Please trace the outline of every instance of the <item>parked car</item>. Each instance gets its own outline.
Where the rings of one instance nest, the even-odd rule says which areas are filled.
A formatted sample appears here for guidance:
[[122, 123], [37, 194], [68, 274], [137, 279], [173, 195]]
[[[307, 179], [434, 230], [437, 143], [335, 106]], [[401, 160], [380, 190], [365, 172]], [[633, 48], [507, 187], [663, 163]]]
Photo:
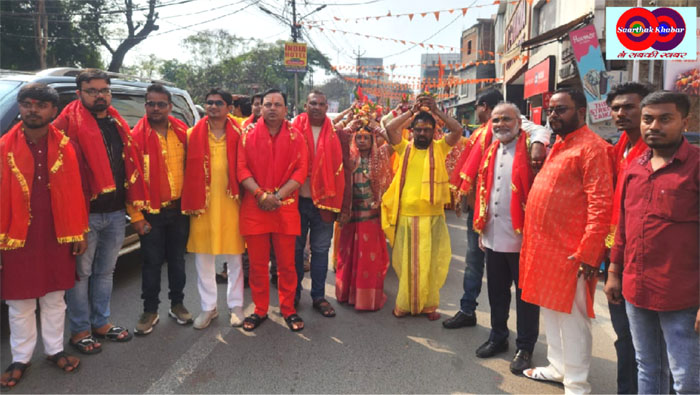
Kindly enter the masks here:
[[[0, 70], [0, 136], [8, 132], [12, 126], [19, 121], [19, 108], [16, 98], [19, 89], [24, 85], [31, 82], [40, 82], [45, 83], [57, 90], [59, 94], [59, 112], [69, 103], [77, 98], [76, 92], [75, 78], [81, 69], [73, 68], [55, 68], [41, 71], [37, 73], [22, 72], [7, 70]], [[109, 72], [111, 80], [112, 98], [112, 106], [116, 108], [132, 129], [145, 113], [144, 105], [146, 89], [151, 83], [156, 82], [163, 83], [172, 94], [173, 107], [172, 115], [184, 122], [191, 127], [201, 118], [188, 92], [164, 81], [152, 81]], [[120, 251], [120, 256], [140, 248], [138, 236], [127, 221], [125, 241]]]

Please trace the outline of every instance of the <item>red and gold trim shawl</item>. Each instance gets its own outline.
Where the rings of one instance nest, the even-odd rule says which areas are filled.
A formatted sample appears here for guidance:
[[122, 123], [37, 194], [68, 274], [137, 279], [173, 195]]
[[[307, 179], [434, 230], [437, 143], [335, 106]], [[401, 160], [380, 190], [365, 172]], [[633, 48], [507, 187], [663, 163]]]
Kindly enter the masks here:
[[[91, 199], [95, 199], [98, 195], [114, 191], [116, 187], [101, 133], [96, 120], [92, 114], [85, 108], [80, 100], [75, 100], [66, 106], [53, 123], [55, 127], [62, 131], [79, 144], [88, 169], [87, 179], [91, 195]], [[123, 155], [126, 175], [125, 186], [127, 190], [127, 202], [136, 208], [141, 209], [147, 205], [148, 198], [140, 161], [133, 145], [128, 123], [120, 116], [116, 109], [110, 106], [107, 110], [108, 114], [116, 121], [117, 129], [123, 143]]]
[[[149, 196], [149, 201], [145, 209], [150, 213], [156, 214], [160, 212], [161, 206], [171, 200], [172, 193], [168, 179], [168, 170], [158, 134], [150, 125], [145, 115], [135, 126], [132, 132], [135, 148], [142, 158], [144, 173], [144, 178], [147, 185]], [[179, 140], [186, 145], [187, 135], [187, 125], [175, 117], [169, 116], [168, 121], [170, 126]]]
[[460, 195], [466, 196], [474, 192], [476, 187], [476, 183], [481, 162], [484, 155], [487, 149], [491, 144], [493, 140], [492, 122], [489, 120], [485, 127], [479, 134], [474, 136], [475, 139], [466, 159], [460, 169], [459, 175], [461, 179], [460, 185], [458, 191]]
[[[511, 176], [511, 194], [510, 210], [512, 223], [515, 233], [522, 234], [524, 222], [525, 206], [530, 188], [534, 180], [534, 173], [531, 167], [529, 151], [530, 147], [530, 141], [527, 133], [521, 130], [516, 145]], [[483, 231], [488, 219], [488, 208], [493, 182], [496, 157], [500, 143], [497, 138], [487, 150], [481, 163], [477, 183], [477, 196], [475, 204], [474, 230], [479, 233]]]
[[301, 113], [291, 124], [305, 136], [308, 152], [309, 170], [311, 193], [314, 205], [320, 209], [339, 213], [342, 207], [345, 178], [343, 171], [342, 152], [340, 141], [328, 117], [325, 118], [318, 140], [316, 149], [310, 121], [307, 113]]
[[[0, 208], [0, 249], [5, 250], [15, 249], [24, 247], [31, 218], [31, 197], [35, 166], [33, 156], [27, 144], [22, 121], [0, 139]], [[49, 124], [48, 141], [48, 159], [50, 192], [55, 231], [59, 243], [69, 243], [84, 240], [84, 233], [88, 231], [88, 216], [81, 183], [80, 169], [76, 153], [69, 143], [70, 139], [53, 126]]]
[[[196, 216], [203, 214], [209, 205], [210, 191], [211, 162], [209, 142], [210, 126], [206, 115], [193, 128], [188, 138], [185, 173], [183, 183], [184, 187], [181, 198], [181, 209], [183, 214]], [[229, 113], [227, 119], [225, 132], [228, 164], [228, 177], [229, 183], [227, 189], [228, 198], [239, 199], [239, 184], [237, 180], [236, 170], [238, 145], [241, 134], [240, 127]]]

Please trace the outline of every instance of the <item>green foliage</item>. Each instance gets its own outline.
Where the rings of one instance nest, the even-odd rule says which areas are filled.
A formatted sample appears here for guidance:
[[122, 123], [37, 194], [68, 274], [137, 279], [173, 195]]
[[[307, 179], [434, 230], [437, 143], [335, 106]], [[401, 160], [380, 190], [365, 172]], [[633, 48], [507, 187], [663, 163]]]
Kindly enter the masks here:
[[[80, 28], [81, 18], [78, 17], [84, 8], [84, 3], [79, 0], [53, 0], [46, 2], [46, 12], [48, 16], [49, 42], [46, 61], [48, 67], [103, 67], [97, 42], [90, 34]], [[0, 33], [2, 40], [0, 47], [0, 68], [19, 70], [36, 70], [40, 68], [39, 55], [35, 47], [34, 38], [37, 34], [34, 23], [35, 8], [35, 2], [30, 0], [0, 0]]]

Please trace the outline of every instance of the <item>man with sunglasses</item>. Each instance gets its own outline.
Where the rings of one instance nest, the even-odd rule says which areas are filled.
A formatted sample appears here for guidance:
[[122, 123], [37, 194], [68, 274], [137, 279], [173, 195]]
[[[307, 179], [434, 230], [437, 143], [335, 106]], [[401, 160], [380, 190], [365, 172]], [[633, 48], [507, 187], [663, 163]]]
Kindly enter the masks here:
[[193, 323], [194, 329], [203, 329], [209, 326], [212, 320], [218, 317], [216, 272], [215, 261], [217, 256], [227, 262], [227, 305], [229, 309], [229, 322], [231, 326], [240, 326], [243, 322], [243, 300], [244, 282], [241, 264], [244, 244], [239, 227], [239, 186], [236, 169], [238, 146], [241, 135], [240, 127], [231, 114], [233, 100], [231, 93], [219, 88], [213, 88], [205, 95], [207, 115], [188, 131], [185, 173], [181, 204], [182, 212], [190, 216], [190, 231], [186, 249], [193, 254], [198, 277], [198, 287], [202, 310]]
[[549, 155], [531, 187], [527, 202], [520, 262], [519, 284], [523, 301], [540, 306], [547, 338], [549, 366], [524, 370], [524, 376], [537, 380], [563, 382], [566, 393], [589, 393], [591, 389], [588, 379], [592, 350], [591, 318], [593, 317], [593, 303], [598, 267], [605, 253], [605, 239], [610, 229], [613, 189], [610, 145], [588, 128], [585, 123], [587, 107], [585, 95], [581, 91], [565, 88], [555, 91], [549, 102], [548, 118], [553, 131], [558, 137]]
[[84, 161], [83, 174], [89, 187], [89, 232], [87, 236], [88, 247], [85, 253], [77, 258], [77, 272], [78, 280], [74, 288], [66, 292], [66, 297], [71, 334], [70, 344], [82, 353], [93, 354], [101, 351], [101, 344], [97, 342], [96, 337], [116, 342], [127, 342], [133, 337], [126, 328], [110, 323], [110, 304], [113, 282], [113, 274], [120, 249], [123, 243], [126, 214], [125, 209], [127, 202], [137, 209], [143, 208], [148, 196], [140, 160], [133, 143], [128, 124], [111, 105], [110, 76], [101, 70], [87, 69], [78, 74], [76, 81], [78, 99], [68, 104], [54, 122], [54, 126], [63, 131], [78, 144]]
[[144, 309], [136, 325], [135, 334], [145, 335], [150, 333], [159, 320], [158, 311], [162, 263], [167, 262], [170, 308], [168, 314], [179, 324], [184, 325], [192, 322], [192, 314], [184, 307], [185, 265], [184, 255], [189, 229], [189, 218], [181, 213], [180, 198], [183, 184], [187, 125], [170, 115], [172, 108], [172, 95], [163, 85], [153, 84], [147, 88], [145, 98], [145, 115], [136, 125], [133, 130], [133, 139], [140, 159], [144, 165], [144, 178], [147, 184], [150, 199], [143, 210], [139, 211], [131, 205], [127, 205], [133, 227], [139, 235], [143, 259], [142, 272], [142, 298], [144, 302]]

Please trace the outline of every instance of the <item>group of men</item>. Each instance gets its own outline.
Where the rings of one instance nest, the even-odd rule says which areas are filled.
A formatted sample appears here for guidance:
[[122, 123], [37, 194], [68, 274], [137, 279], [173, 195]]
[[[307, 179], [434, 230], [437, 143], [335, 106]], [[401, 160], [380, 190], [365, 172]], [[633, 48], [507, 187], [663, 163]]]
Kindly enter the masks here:
[[[169, 317], [203, 330], [218, 316], [215, 259], [226, 260], [228, 323], [251, 332], [269, 317], [269, 257], [274, 251], [280, 312], [291, 331], [303, 330], [305, 324], [297, 312], [304, 273], [303, 251], [309, 236], [312, 306], [326, 318], [337, 314], [324, 295], [334, 223], [340, 224], [335, 296], [359, 310], [379, 310], [387, 299], [382, 287], [389, 261], [386, 239], [392, 248], [391, 262], [400, 281], [393, 313], [396, 317], [423, 314], [434, 321], [452, 255], [444, 211], [454, 195], [467, 211], [467, 266], [460, 312], [442, 323], [447, 329], [476, 325], [476, 302], [486, 266], [492, 330], [488, 340], [476, 350], [477, 357], [487, 358], [507, 350], [511, 284], [516, 286], [517, 340], [511, 371], [533, 379], [562, 382], [567, 393], [589, 393], [588, 375], [592, 349], [591, 322], [598, 269], [610, 246], [606, 288], [617, 338], [619, 391], [635, 390], [637, 372], [623, 361], [637, 360], [640, 392], [667, 392], [670, 369], [676, 392], [699, 392], [700, 357], [698, 296], [698, 151], [681, 136], [688, 123], [689, 99], [680, 93], [644, 91], [635, 83], [618, 86], [608, 98], [615, 120], [624, 133], [614, 149], [586, 126], [586, 99], [579, 90], [556, 90], [549, 103], [548, 121], [558, 140], [549, 148], [550, 130], [530, 122], [496, 91], [485, 92], [477, 101], [477, 113], [483, 125], [465, 140], [460, 123], [439, 110], [433, 97], [421, 94], [412, 106], [398, 107], [379, 123], [350, 108], [333, 121], [325, 115], [329, 105], [323, 92], [311, 91], [303, 114], [289, 122], [285, 93], [272, 89], [253, 97], [250, 118], [234, 117], [234, 96], [221, 89], [210, 89], [205, 98], [206, 116], [190, 129], [171, 115], [171, 93], [159, 83], [147, 87], [144, 116], [132, 130], [111, 105], [110, 76], [98, 70], [85, 70], [76, 77], [78, 98], [57, 115], [58, 94], [40, 83], [26, 84], [17, 95], [22, 120], [0, 140], [1, 167], [0, 244], [2, 251], [2, 298], [8, 302], [13, 361], [0, 380], [2, 387], [15, 387], [29, 365], [36, 341], [36, 298], [41, 306], [42, 337], [49, 360], [67, 372], [76, 370], [81, 360], [62, 351], [66, 304], [71, 335], [69, 344], [84, 355], [102, 351], [101, 339], [123, 343], [133, 338], [130, 330], [109, 322], [112, 275], [123, 240], [126, 212], [141, 239], [143, 311], [133, 332], [142, 336], [152, 332], [158, 322], [161, 265], [168, 262]], [[185, 252], [194, 254], [201, 311], [195, 318], [184, 306]], [[532, 368], [532, 354], [538, 336], [540, 310], [546, 330], [549, 366]], [[246, 318], [243, 313], [244, 272], [242, 254], [248, 249], [249, 280], [255, 311]], [[451, 176], [445, 160], [452, 150], [462, 150]], [[449, 131], [443, 137], [438, 123]]]

